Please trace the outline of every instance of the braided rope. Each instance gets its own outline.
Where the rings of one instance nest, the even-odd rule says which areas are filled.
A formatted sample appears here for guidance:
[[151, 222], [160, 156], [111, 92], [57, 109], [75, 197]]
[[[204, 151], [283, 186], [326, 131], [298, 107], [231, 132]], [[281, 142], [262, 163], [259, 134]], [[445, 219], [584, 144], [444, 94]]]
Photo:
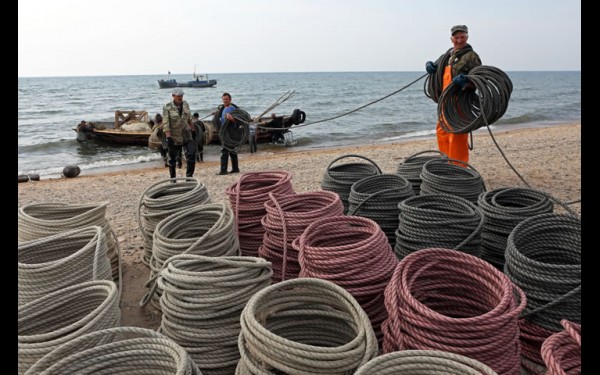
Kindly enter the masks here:
[[18, 247], [18, 305], [20, 306], [57, 290], [76, 284], [93, 280], [112, 280], [111, 266], [107, 253], [107, 248], [105, 236], [100, 226], [89, 226], [79, 229], [70, 230], [35, 240], [20, 243]]
[[266, 213], [260, 221], [265, 231], [262, 244], [258, 250], [258, 255], [272, 263], [273, 272], [272, 283], [298, 277], [300, 270], [300, 265], [298, 261], [298, 248], [294, 247], [294, 241], [300, 237], [305, 230], [313, 221], [325, 217], [330, 217], [343, 214], [343, 205], [340, 198], [336, 193], [328, 191], [311, 191], [313, 192], [296, 193], [286, 196], [269, 194], [269, 200], [265, 201], [264, 205]]
[[202, 375], [201, 371], [183, 348], [163, 335], [150, 329], [134, 327], [112, 327], [88, 333], [65, 343], [47, 354], [32, 366], [25, 374], [56, 375], [68, 374], [89, 375], [135, 374], [166, 374], [189, 375]]
[[51, 351], [75, 338], [91, 332], [106, 328], [119, 326], [120, 322], [120, 313], [118, 291], [115, 282], [108, 280], [94, 280], [66, 287], [53, 292], [18, 307], [18, 371], [21, 375], [38, 360]]
[[[412, 185], [415, 195], [420, 195], [420, 187], [422, 182], [421, 175], [422, 170], [425, 163], [430, 160], [443, 158], [447, 158], [447, 155], [437, 150], [426, 150], [413, 154], [398, 164], [396, 174], [397, 174], [407, 179]], [[428, 153], [432, 153], [435, 155], [424, 155]]]
[[[139, 201], [137, 214], [138, 224], [144, 238], [144, 251], [142, 260], [148, 267], [150, 264], [150, 259], [152, 255], [153, 234], [157, 224], [169, 215], [180, 212], [194, 206], [211, 203], [211, 199], [205, 185], [197, 179], [189, 177], [170, 179], [160, 181], [148, 187], [142, 194]], [[174, 181], [178, 183], [171, 183]]]
[[240, 315], [249, 298], [260, 290], [270, 285], [272, 273], [271, 263], [261, 258], [236, 256], [209, 257], [200, 255], [183, 254], [171, 257], [158, 277], [158, 287], [164, 291], [159, 301], [163, 315], [160, 327], [161, 332], [184, 348], [204, 373], [229, 375], [233, 373], [240, 357], [237, 342], [240, 331]]
[[466, 199], [476, 204], [480, 194], [486, 190], [484, 182], [480, 174], [469, 164], [456, 159], [446, 158], [436, 158], [424, 163], [421, 173], [421, 195], [440, 193], [444, 193], [458, 196]]
[[429, 248], [407, 255], [397, 266], [391, 280], [385, 290], [385, 305], [389, 316], [382, 326], [384, 337], [383, 349], [385, 353], [406, 349], [439, 350], [463, 355], [486, 364], [500, 374], [518, 374], [520, 365], [519, 328], [518, 319], [527, 302], [523, 291], [511, 283], [508, 277], [488, 263], [472, 255], [451, 249]]
[[564, 319], [560, 321], [564, 330], [553, 334], [544, 341], [541, 347], [541, 355], [548, 370], [545, 374], [550, 375], [570, 375], [581, 374], [581, 325]]
[[248, 124], [252, 121], [251, 117], [246, 111], [237, 108], [229, 112], [236, 120], [235, 124], [227, 120], [219, 127], [219, 137], [222, 147], [226, 149], [237, 153], [243, 144], [244, 145], [248, 140], [249, 128]]
[[235, 375], [285, 373], [290, 375], [351, 374], [359, 367], [377, 355], [378, 351], [376, 338], [367, 315], [357, 302], [346, 290], [329, 281], [312, 278], [297, 278], [283, 281], [260, 290], [250, 298], [242, 312], [240, 320], [241, 328], [238, 343], [241, 358], [236, 369]]

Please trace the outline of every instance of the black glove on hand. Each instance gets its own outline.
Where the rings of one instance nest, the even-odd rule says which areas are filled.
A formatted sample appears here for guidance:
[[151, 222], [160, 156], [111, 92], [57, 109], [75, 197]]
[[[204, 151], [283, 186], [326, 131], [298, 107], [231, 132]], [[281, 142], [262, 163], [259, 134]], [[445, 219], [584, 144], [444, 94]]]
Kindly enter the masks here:
[[465, 86], [468, 82], [466, 77], [463, 74], [459, 74], [453, 78], [452, 82], [460, 87], [461, 89], [465, 87]]
[[167, 145], [170, 146], [174, 146], [174, 142], [172, 138], [173, 137], [169, 137], [165, 138], [167, 139]]
[[437, 65], [431, 61], [427, 61], [429, 62], [426, 62], [426, 71], [428, 74], [432, 74], [436, 72], [437, 68]]

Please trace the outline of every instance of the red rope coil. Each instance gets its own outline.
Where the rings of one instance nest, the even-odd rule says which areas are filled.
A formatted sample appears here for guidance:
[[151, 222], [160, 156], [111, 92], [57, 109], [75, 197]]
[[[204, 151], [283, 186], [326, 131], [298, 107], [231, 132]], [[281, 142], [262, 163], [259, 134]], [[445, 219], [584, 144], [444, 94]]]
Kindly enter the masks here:
[[581, 374], [581, 325], [564, 319], [560, 321], [565, 330], [550, 335], [543, 343], [541, 347], [541, 355], [547, 368], [546, 375], [572, 375]]

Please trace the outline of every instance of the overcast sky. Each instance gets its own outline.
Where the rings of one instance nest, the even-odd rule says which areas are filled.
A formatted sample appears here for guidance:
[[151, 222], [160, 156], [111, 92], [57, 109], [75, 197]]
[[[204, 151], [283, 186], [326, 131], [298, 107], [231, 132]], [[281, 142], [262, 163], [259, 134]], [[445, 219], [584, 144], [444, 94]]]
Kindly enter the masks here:
[[435, 60], [450, 47], [450, 28], [457, 23], [469, 26], [469, 42], [482, 58], [483, 64], [497, 67], [505, 71], [540, 70], [581, 70], [581, 2], [577, 0], [517, 0], [460, 2], [441, 0], [108, 0], [18, 0], [18, 77], [55, 76], [137, 75], [154, 74], [191, 74], [195, 64], [199, 73], [354, 71], [423, 71], [426, 60]]

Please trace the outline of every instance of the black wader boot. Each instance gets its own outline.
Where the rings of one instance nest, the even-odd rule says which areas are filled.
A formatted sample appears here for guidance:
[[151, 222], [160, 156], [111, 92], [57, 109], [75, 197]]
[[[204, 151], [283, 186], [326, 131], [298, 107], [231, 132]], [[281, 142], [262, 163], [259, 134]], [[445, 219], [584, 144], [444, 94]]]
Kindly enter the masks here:
[[231, 153], [232, 171], [231, 169], [230, 173], [238, 173], [240, 172], [238, 164], [238, 155], [233, 153]]
[[186, 165], [186, 177], [193, 177], [193, 175], [195, 168], [195, 160], [189, 161], [191, 160], [187, 160]]
[[176, 169], [175, 165], [169, 165], [170, 178], [175, 178], [176, 176]]
[[226, 151], [222, 151], [221, 153], [220, 166], [220, 171], [216, 174], [220, 175], [224, 175], [228, 174], [227, 169], [228, 159], [229, 157], [227, 152]]

